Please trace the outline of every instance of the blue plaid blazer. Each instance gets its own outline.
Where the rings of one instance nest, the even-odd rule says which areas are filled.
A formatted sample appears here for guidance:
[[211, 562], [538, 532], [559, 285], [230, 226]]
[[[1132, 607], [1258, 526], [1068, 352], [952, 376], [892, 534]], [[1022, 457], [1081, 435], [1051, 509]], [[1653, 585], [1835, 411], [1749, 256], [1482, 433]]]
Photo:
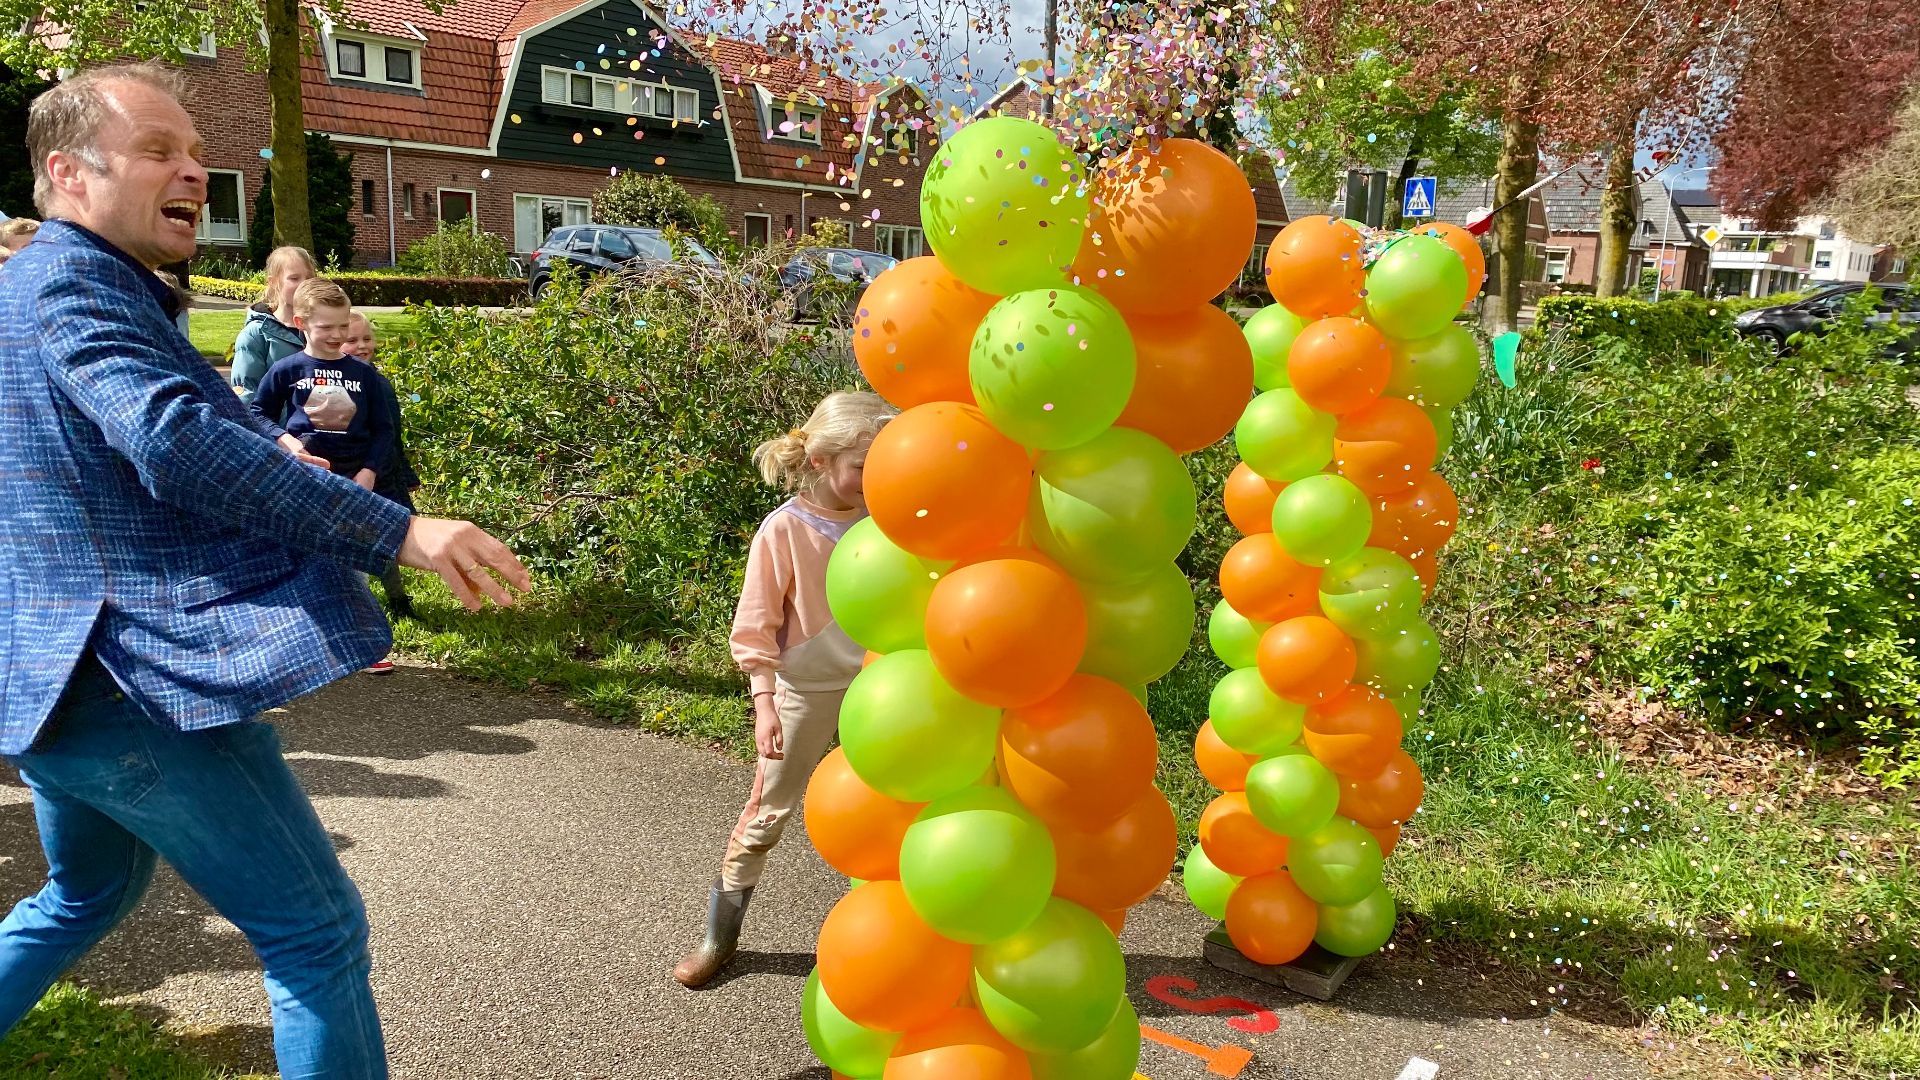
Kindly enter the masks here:
[[411, 518], [403, 508], [285, 453], [172, 322], [173, 294], [149, 271], [103, 239], [72, 223], [55, 220], [0, 269], [0, 755], [25, 753], [44, 727], [79, 658], [90, 647], [151, 719], [177, 730], [194, 730], [242, 721], [357, 670], [382, 656], [391, 645], [389, 626], [356, 569], [376, 573], [393, 564]]

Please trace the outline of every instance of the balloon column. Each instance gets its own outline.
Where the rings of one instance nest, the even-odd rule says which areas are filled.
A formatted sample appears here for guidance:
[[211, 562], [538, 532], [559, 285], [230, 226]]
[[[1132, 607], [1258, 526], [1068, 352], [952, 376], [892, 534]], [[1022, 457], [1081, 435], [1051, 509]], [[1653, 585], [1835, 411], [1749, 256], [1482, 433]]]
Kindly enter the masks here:
[[1228, 158], [1200, 144], [1175, 141], [1110, 163], [1092, 178], [1044, 126], [997, 117], [970, 124], [939, 149], [923, 185], [923, 221], [936, 256], [909, 260], [876, 278], [861, 300], [853, 332], [856, 357], [872, 387], [903, 410], [872, 444], [863, 479], [871, 516], [851, 529], [832, 555], [827, 585], [835, 619], [870, 655], [844, 699], [840, 747], [821, 764], [806, 795], [805, 825], [819, 853], [856, 884], [825, 920], [803, 1006], [812, 1049], [839, 1076], [893, 1080], [1129, 1080], [1141, 1043], [1117, 937], [1127, 911], [1163, 882], [1177, 854], [1174, 814], [1154, 783], [1158, 747], [1143, 688], [1173, 668], [1187, 648], [1196, 610], [1188, 582], [1174, 562], [1196, 526], [1196, 493], [1180, 455], [1226, 436], [1252, 391], [1252, 353], [1231, 319], [1206, 303], [1234, 279], [1252, 246], [1256, 215], [1247, 182]]
[[1459, 507], [1448, 483], [1432, 470], [1450, 439], [1449, 411], [1471, 393], [1480, 366], [1476, 341], [1453, 317], [1480, 287], [1485, 264], [1473, 238], [1450, 224], [1370, 238], [1343, 220], [1315, 217], [1291, 222], [1270, 247], [1265, 270], [1277, 304], [1259, 311], [1243, 328], [1253, 350], [1257, 390], [1234, 432], [1241, 459], [1224, 485], [1226, 512], [1242, 535], [1219, 569], [1222, 600], [1209, 617], [1209, 642], [1231, 671], [1216, 687], [1194, 750], [1201, 770], [1222, 793], [1205, 810], [1183, 877], [1195, 905], [1224, 923], [1236, 948], [1268, 965], [1291, 962], [1315, 942], [1338, 955], [1359, 956], [1381, 948], [1394, 930], [1395, 905], [1381, 882], [1383, 860], [1424, 794], [1420, 769], [1399, 745], [1439, 664], [1438, 642], [1419, 609], [1434, 585], [1438, 551], [1454, 533]]

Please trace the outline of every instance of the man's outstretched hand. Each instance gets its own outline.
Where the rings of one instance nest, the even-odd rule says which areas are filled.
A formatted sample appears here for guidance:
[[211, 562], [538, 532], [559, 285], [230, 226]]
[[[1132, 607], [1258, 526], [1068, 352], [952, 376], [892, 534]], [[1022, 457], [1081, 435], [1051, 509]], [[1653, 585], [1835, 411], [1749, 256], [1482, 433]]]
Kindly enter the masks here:
[[400, 564], [437, 573], [466, 608], [476, 611], [482, 607], [482, 594], [504, 608], [515, 603], [512, 591], [525, 592], [531, 587], [528, 572], [513, 553], [502, 543], [471, 522], [414, 516], [399, 553]]

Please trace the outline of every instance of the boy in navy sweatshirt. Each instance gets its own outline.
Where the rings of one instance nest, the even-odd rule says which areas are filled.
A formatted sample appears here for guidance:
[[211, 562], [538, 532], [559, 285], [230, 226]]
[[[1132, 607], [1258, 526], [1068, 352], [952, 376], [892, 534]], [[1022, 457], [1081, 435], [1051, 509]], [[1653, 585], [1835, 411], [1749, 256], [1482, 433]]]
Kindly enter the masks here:
[[347, 295], [336, 283], [317, 277], [301, 283], [292, 298], [296, 325], [306, 336], [306, 349], [279, 360], [260, 381], [251, 405], [254, 411], [299, 440], [310, 454], [328, 461], [332, 472], [349, 478], [372, 491], [393, 449], [394, 434], [388, 409], [384, 406], [380, 376], [368, 363], [343, 352], [351, 330], [352, 309]]

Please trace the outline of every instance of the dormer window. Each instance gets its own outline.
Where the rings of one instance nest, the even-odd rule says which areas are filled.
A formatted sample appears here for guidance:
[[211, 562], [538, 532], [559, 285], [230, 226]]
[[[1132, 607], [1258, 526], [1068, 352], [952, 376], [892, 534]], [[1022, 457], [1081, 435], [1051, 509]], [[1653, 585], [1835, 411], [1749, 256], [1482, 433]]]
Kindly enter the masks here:
[[776, 139], [814, 144], [821, 144], [821, 110], [815, 107], [796, 105], [783, 109], [776, 105], [772, 111], [771, 135]]
[[333, 78], [340, 81], [359, 82], [416, 89], [420, 88], [420, 46], [369, 38], [334, 34], [327, 54]]
[[626, 79], [545, 66], [542, 70], [542, 100], [547, 103], [639, 116], [678, 123], [698, 124], [699, 96], [696, 90], [663, 84], [639, 83]]

